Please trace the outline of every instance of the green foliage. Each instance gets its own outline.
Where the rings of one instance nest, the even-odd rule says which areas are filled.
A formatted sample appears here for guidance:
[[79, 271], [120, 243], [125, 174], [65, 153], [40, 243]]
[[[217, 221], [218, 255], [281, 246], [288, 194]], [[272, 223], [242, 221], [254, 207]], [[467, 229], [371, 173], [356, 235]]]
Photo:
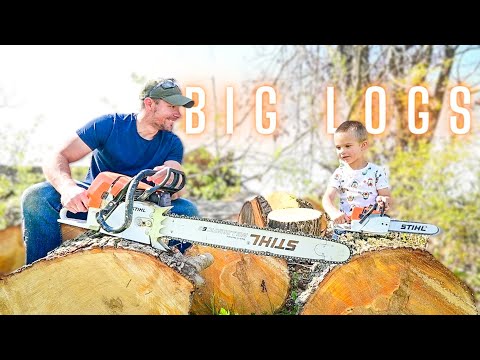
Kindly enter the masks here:
[[[2, 166], [0, 170], [0, 229], [19, 223], [20, 219], [20, 200], [23, 192], [30, 186], [37, 183], [46, 181], [40, 167], [26, 166], [19, 166]], [[72, 167], [72, 175], [74, 179], [83, 180], [89, 167]]]
[[470, 286], [476, 293], [476, 298], [480, 301], [480, 280], [478, 274], [480, 267], [480, 249], [479, 245], [480, 225], [480, 195], [478, 181], [480, 174], [480, 161], [479, 156], [471, 155], [474, 144], [468, 141], [453, 141], [446, 144], [440, 149], [422, 140], [413, 145], [409, 145], [405, 150], [396, 149], [394, 158], [390, 163], [390, 180], [394, 202], [392, 217], [407, 220], [426, 222], [434, 224], [441, 228], [442, 232], [431, 238], [432, 254]]
[[85, 178], [88, 171], [89, 166], [72, 166], [71, 169], [72, 178], [76, 180], [83, 181]]
[[186, 153], [183, 165], [184, 169], [187, 175], [187, 188], [190, 196], [197, 198], [201, 198], [209, 200], [214, 200], [227, 199], [240, 191], [240, 182], [241, 178], [239, 174], [235, 171], [233, 161], [233, 153], [229, 153], [223, 157], [215, 157], [206, 149], [202, 147], [192, 152]]
[[9, 167], [3, 166], [0, 175], [0, 229], [16, 224], [20, 223], [20, 199], [23, 192], [26, 188], [33, 184], [44, 180], [44, 177], [39, 168], [34, 168], [30, 166], [13, 166]]
[[293, 272], [290, 281], [290, 288], [291, 290], [287, 301], [287, 305], [282, 308], [277, 314], [280, 315], [298, 315], [299, 310], [299, 306], [295, 301], [297, 300], [298, 296], [298, 291], [299, 275], [297, 272]]
[[218, 313], [218, 315], [234, 315], [230, 313], [230, 311], [223, 308], [222, 307]]

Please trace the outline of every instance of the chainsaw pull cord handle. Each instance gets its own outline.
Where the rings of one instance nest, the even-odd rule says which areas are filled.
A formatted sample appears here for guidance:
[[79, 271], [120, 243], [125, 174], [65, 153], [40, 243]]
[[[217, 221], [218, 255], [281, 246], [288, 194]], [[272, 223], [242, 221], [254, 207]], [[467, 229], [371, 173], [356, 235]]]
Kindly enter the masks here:
[[373, 211], [377, 209], [378, 203], [375, 203], [361, 219], [359, 222], [361, 225], [373, 212]]
[[110, 216], [114, 209], [119, 206], [119, 202], [123, 197], [124, 191], [122, 190], [116, 197], [116, 198], [109, 202], [107, 206], [103, 209], [98, 212], [96, 217], [97, 221], [102, 228], [104, 230], [111, 233], [119, 233], [127, 229], [131, 224], [133, 216], [133, 210], [134, 198], [135, 192], [141, 180], [156, 173], [156, 171], [149, 169], [145, 169], [132, 178], [130, 182], [126, 191], [125, 198], [125, 215], [123, 224], [116, 228], [112, 227], [106, 223], [106, 219]]

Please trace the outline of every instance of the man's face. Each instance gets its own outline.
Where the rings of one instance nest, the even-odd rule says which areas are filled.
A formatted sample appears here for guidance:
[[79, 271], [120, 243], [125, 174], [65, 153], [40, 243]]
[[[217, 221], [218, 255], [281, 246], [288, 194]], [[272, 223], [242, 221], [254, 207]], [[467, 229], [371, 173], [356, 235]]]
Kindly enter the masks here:
[[155, 103], [153, 116], [155, 124], [158, 126], [159, 130], [172, 131], [175, 121], [182, 117], [178, 106], [172, 105], [163, 100], [159, 99], [160, 100], [155, 100], [159, 103]]

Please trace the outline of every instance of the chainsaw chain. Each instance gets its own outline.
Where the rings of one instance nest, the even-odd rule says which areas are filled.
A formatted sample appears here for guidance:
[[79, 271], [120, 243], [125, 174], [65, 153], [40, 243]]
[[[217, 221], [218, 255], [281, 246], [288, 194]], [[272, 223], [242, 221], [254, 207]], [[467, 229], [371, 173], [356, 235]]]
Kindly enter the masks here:
[[350, 256], [344, 261], [337, 261], [317, 260], [300, 257], [281, 255], [265, 251], [245, 250], [241, 248], [219, 245], [213, 245], [209, 243], [205, 243], [200, 241], [192, 241], [168, 236], [167, 238], [183, 242], [193, 243], [216, 248], [236, 251], [248, 254], [252, 254], [266, 256], [272, 256], [285, 259], [290, 262], [295, 261], [320, 262], [340, 264], [348, 262], [352, 256], [352, 247], [344, 242], [340, 241], [335, 238], [329, 238], [321, 237], [300, 232], [296, 232], [283, 229], [264, 227], [259, 227], [253, 224], [241, 224], [236, 222], [225, 220], [207, 218], [188, 216], [180, 215], [171, 213], [167, 213], [166, 216], [174, 218], [179, 218], [197, 220], [204, 222], [216, 223], [258, 230], [266, 230], [270, 229], [276, 232], [281, 233], [300, 236], [307, 237], [340, 243], [347, 246], [350, 251]]

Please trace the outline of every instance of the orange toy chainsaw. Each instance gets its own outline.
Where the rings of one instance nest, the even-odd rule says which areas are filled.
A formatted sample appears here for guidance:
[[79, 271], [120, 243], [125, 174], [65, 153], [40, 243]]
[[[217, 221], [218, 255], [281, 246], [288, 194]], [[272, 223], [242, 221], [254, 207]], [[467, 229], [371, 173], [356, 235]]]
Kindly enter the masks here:
[[389, 215], [384, 214], [383, 208], [378, 211], [378, 202], [373, 205], [374, 206], [361, 208], [362, 207], [354, 207], [351, 217], [351, 223], [347, 224], [335, 225], [336, 233], [344, 231], [361, 232], [376, 234], [385, 234], [389, 232], [399, 232], [420, 234], [427, 235], [436, 235], [440, 230], [437, 226], [429, 224], [417, 222], [408, 221], [392, 220]]

